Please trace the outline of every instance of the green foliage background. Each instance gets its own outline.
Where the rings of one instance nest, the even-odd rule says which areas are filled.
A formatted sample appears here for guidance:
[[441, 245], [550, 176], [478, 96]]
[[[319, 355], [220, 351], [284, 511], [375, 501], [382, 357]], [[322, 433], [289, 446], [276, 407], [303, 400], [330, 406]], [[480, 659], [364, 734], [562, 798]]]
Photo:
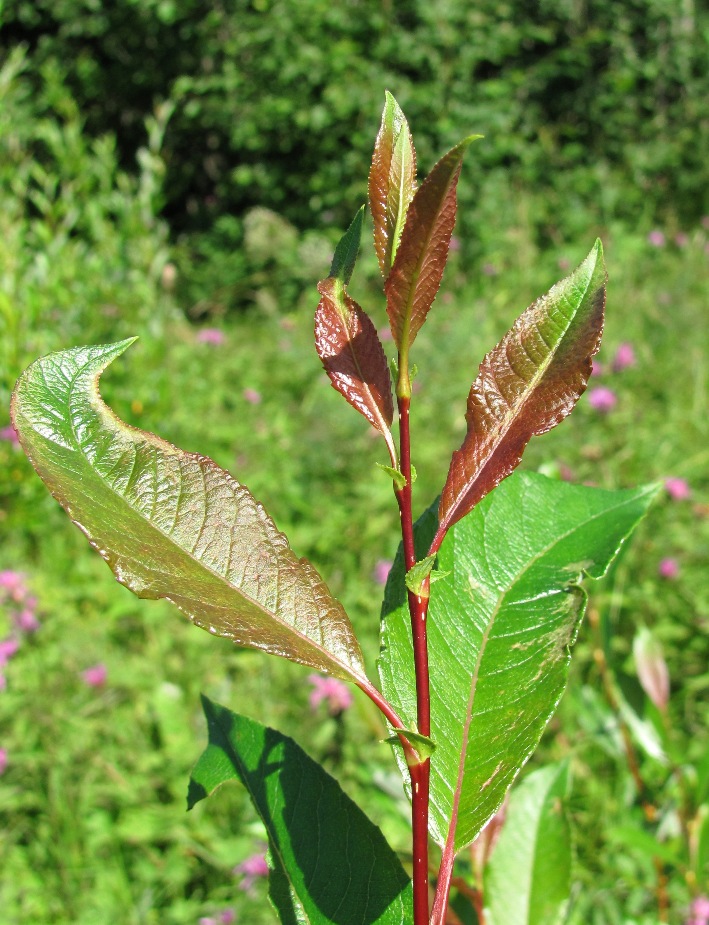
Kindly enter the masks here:
[[[650, 725], [654, 715], [636, 682], [630, 647], [637, 625], [646, 624], [663, 640], [673, 682], [669, 719], [672, 761], [693, 768], [698, 800], [709, 800], [709, 587], [706, 565], [709, 554], [708, 235], [709, 13], [703, 4], [556, 0], [546, 3], [243, 1], [208, 5], [187, 0], [5, 0], [0, 12], [0, 428], [6, 426], [10, 388], [24, 365], [49, 350], [142, 335], [123, 365], [105, 377], [104, 394], [123, 418], [232, 469], [266, 505], [297, 551], [315, 561], [352, 616], [373, 672], [381, 589], [371, 577], [377, 560], [394, 558], [398, 523], [388, 480], [373, 466], [385, 453], [324, 378], [312, 346], [313, 283], [327, 271], [334, 244], [365, 197], [367, 169], [386, 87], [396, 94], [413, 128], [423, 170], [469, 131], [486, 134], [467, 159], [460, 185], [458, 250], [412, 360], [419, 366], [413, 419], [419, 512], [439, 493], [451, 452], [463, 438], [465, 397], [480, 360], [527, 304], [581, 259], [599, 232], [608, 256], [610, 286], [600, 385], [614, 389], [618, 406], [604, 417], [586, 399], [560, 429], [530, 445], [524, 465], [615, 488], [681, 475], [692, 487], [689, 501], [660, 503], [612, 575], [593, 595], [606, 651], [629, 702]], [[307, 671], [232, 647], [193, 629], [167, 606], [138, 601], [122, 589], [53, 502], [19, 451], [4, 439], [0, 443], [0, 568], [21, 570], [37, 596], [41, 626], [6, 666], [7, 689], [0, 692], [0, 747], [8, 750], [8, 768], [0, 778], [0, 908], [7, 923], [190, 923], [232, 904], [245, 922], [273, 923], [262, 886], [242, 892], [231, 868], [260, 847], [264, 832], [236, 787], [184, 815], [185, 780], [207, 737], [199, 711], [199, 691], [295, 736], [333, 771], [407, 861], [407, 813], [378, 718], [362, 698], [339, 720], [309, 708]], [[594, 650], [600, 642], [586, 625], [577, 646], [570, 685], [536, 762], [569, 758], [576, 857], [572, 925], [656, 925], [653, 861], [612, 713], [603, 700]], [[669, 878], [670, 922], [683, 923], [693, 891], [709, 891], [706, 865], [689, 879], [675, 810], [684, 798], [671, 771], [639, 745], [644, 774], [654, 788]], [[372, 249], [359, 263], [352, 292], [385, 327]], [[614, 350], [626, 340], [635, 345], [636, 366], [611, 373]], [[105, 688], [89, 689], [80, 672], [99, 661], [109, 668]], [[675, 581], [658, 579], [658, 564], [669, 555], [680, 563]], [[203, 324], [224, 332], [221, 346], [196, 340]], [[0, 610], [0, 639], [10, 633], [10, 615]], [[665, 236], [662, 248], [647, 242], [652, 228]]]

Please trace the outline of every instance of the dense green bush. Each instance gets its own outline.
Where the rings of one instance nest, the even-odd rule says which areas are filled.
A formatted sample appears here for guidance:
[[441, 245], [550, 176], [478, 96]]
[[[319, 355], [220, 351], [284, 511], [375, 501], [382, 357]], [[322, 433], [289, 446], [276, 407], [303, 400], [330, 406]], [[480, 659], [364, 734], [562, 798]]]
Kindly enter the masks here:
[[462, 236], [474, 239], [489, 218], [512, 225], [518, 187], [536, 190], [534, 223], [540, 240], [574, 236], [579, 227], [618, 219], [640, 225], [676, 217], [688, 225], [708, 210], [705, 150], [709, 147], [709, 13], [705, 7], [648, 0], [619, 4], [606, 0], [544, 0], [536, 5], [510, 0], [386, 3], [362, 0], [337, 5], [323, 0], [255, 0], [205, 6], [190, 0], [117, 0], [109, 5], [89, 0], [8, 0], [3, 8], [3, 45], [29, 42], [33, 62], [61, 61], [92, 134], [115, 131], [124, 165], [133, 167], [135, 150], [143, 141], [143, 121], [157, 100], [170, 98], [178, 105], [167, 134], [168, 161], [166, 213], [175, 231], [210, 228], [217, 217], [261, 205], [278, 212], [301, 229], [346, 223], [364, 196], [363, 181], [384, 87], [394, 90], [416, 128], [424, 169], [455, 140], [462, 127], [486, 135], [467, 168], [462, 215], [472, 211]]

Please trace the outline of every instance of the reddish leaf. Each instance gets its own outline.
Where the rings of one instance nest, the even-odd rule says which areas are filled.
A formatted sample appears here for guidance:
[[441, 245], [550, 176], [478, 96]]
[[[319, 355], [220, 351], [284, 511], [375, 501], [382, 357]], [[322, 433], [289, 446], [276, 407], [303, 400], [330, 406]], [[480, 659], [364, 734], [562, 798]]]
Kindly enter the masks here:
[[390, 375], [385, 354], [373, 323], [361, 308], [345, 291], [341, 281], [331, 277], [319, 283], [318, 288], [322, 296], [315, 315], [315, 338], [316, 348], [334, 388], [376, 428], [384, 435], [394, 460], [396, 456], [390, 431], [393, 415], [393, 406]]
[[591, 253], [572, 275], [558, 283], [524, 312], [498, 345], [485, 357], [469, 394], [467, 415], [468, 431], [462, 447], [454, 453], [439, 507], [439, 528], [432, 549], [438, 547], [447, 529], [466, 514], [519, 464], [524, 449], [531, 437], [548, 431], [568, 415], [585, 389], [591, 370], [591, 359], [598, 349], [602, 332], [606, 277], [601, 242], [597, 241]]
[[400, 352], [406, 353], [423, 323], [439, 288], [447, 259], [450, 240], [455, 221], [456, 209], [456, 187], [465, 150], [476, 136], [471, 136], [449, 151], [435, 166], [415, 195], [408, 210], [400, 244], [390, 273], [386, 281], [387, 310], [394, 339]]
[[380, 130], [376, 140], [372, 164], [369, 177], [369, 191], [370, 207], [374, 224], [374, 243], [382, 274], [386, 280], [392, 266], [403, 228], [407, 210], [416, 189], [416, 155], [408, 124], [404, 115], [393, 96], [387, 92]]

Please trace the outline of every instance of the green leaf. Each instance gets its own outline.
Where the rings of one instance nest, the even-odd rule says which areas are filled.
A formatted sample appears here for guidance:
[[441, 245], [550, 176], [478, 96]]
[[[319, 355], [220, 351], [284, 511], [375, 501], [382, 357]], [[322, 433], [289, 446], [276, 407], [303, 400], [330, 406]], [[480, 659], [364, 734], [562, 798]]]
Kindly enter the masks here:
[[516, 468], [531, 437], [547, 432], [569, 414], [586, 387], [592, 366], [592, 357], [598, 350], [603, 326], [606, 276], [601, 243], [598, 239], [589, 255], [574, 273], [557, 284], [523, 313], [497, 346], [485, 356], [469, 394], [466, 417], [468, 430], [461, 448], [453, 454], [447, 479], [441, 497], [439, 538], [500, 482]]
[[425, 319], [440, 285], [447, 260], [449, 246], [456, 216], [456, 189], [464, 154], [470, 143], [479, 136], [469, 136], [448, 152], [434, 167], [411, 201], [396, 257], [385, 285], [387, 311], [394, 340], [400, 353], [405, 357]]
[[545, 767], [532, 773], [512, 792], [501, 833], [486, 870], [484, 891], [487, 921], [492, 925], [557, 925], [563, 921], [571, 890], [572, 849], [570, 827], [565, 807], [568, 785], [568, 768], [566, 763]]
[[345, 679], [363, 680], [365, 674], [360, 648], [341, 603], [333, 598], [318, 573], [306, 560], [298, 559], [262, 507], [241, 484], [207, 457], [184, 452], [155, 436], [122, 423], [101, 400], [97, 384], [102, 371], [133, 342], [134, 338], [112, 345], [76, 348], [44, 357], [30, 366], [18, 381], [12, 400], [13, 421], [26, 454], [54, 496], [112, 569], [119, 581], [141, 598], [167, 598], [196, 624], [240, 644], [283, 656]]
[[362, 206], [336, 248], [331, 267], [329, 277], [336, 279], [345, 286], [349, 284], [359, 251], [365, 210], [365, 206]]
[[405, 577], [405, 582], [407, 587], [413, 594], [420, 595], [423, 589], [423, 585], [425, 581], [431, 573], [436, 558], [435, 554], [426, 557], [416, 563], [407, 573]]
[[[431, 757], [436, 748], [435, 744], [430, 738], [419, 733], [409, 730], [404, 730], [404, 734], [408, 740], [415, 748], [420, 760], [423, 761]], [[401, 741], [398, 735], [393, 735], [382, 741], [388, 744], [403, 749]]]
[[[453, 573], [432, 587], [427, 630], [431, 679], [431, 737], [438, 745], [431, 762], [431, 834], [441, 846], [449, 839], [456, 852], [472, 841], [503, 800], [505, 792], [538, 743], [565, 687], [570, 647], [575, 639], [587, 598], [579, 583], [584, 576], [601, 577], [657, 492], [656, 486], [616, 492], [577, 486], [525, 472], [512, 475], [449, 532], [438, 554], [439, 566]], [[406, 600], [403, 559], [401, 548], [388, 578], [382, 617], [382, 650], [379, 663], [383, 692], [407, 725], [415, 726], [416, 700], [410, 622]], [[434, 506], [416, 523], [416, 556], [423, 557], [438, 526]], [[402, 774], [406, 774], [405, 764], [397, 754]]]
[[388, 276], [399, 244], [408, 208], [416, 188], [416, 155], [407, 120], [393, 96], [387, 91], [380, 129], [376, 140], [369, 178], [369, 195], [370, 209], [373, 219], [375, 249], [384, 280]]
[[386, 473], [393, 481], [397, 490], [402, 490], [406, 485], [406, 478], [400, 470], [380, 463], [375, 464]]
[[313, 925], [412, 925], [412, 893], [410, 881], [393, 851], [389, 847], [380, 831], [349, 798], [326, 771], [306, 755], [293, 740], [272, 729], [237, 714], [202, 697], [208, 724], [209, 744], [193, 770], [188, 793], [189, 809], [228, 780], [239, 780], [245, 787], [267, 831], [272, 865], [271, 890], [274, 903], [289, 924], [304, 921]]

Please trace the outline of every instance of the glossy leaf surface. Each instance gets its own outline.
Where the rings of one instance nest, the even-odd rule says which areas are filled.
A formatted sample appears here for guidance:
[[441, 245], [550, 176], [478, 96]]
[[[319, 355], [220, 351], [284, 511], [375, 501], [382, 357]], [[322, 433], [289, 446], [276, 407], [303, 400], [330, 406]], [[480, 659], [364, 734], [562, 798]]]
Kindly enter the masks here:
[[[438, 555], [439, 567], [452, 573], [431, 586], [428, 633], [431, 686], [431, 737], [436, 746], [431, 762], [431, 834], [441, 846], [449, 837], [456, 852], [469, 843], [500, 805], [505, 792], [526, 760], [533, 752], [565, 686], [570, 654], [587, 598], [579, 583], [585, 574], [595, 579], [603, 575], [622, 543], [645, 512], [657, 489], [610, 491], [570, 485], [527, 472], [512, 475], [448, 533]], [[413, 724], [416, 716], [416, 692], [411, 664], [413, 659], [410, 622], [405, 593], [403, 556], [400, 548], [387, 582], [382, 619], [382, 650], [379, 665], [383, 691], [406, 724]], [[417, 555], [424, 553], [437, 527], [434, 505], [416, 524]], [[407, 773], [401, 758], [397, 755], [402, 775]]]
[[315, 339], [316, 349], [334, 388], [376, 428], [384, 435], [392, 451], [393, 443], [389, 429], [393, 419], [393, 404], [390, 372], [384, 351], [373, 323], [363, 310], [346, 292], [340, 281], [330, 277], [319, 283], [318, 288], [322, 296], [315, 315]]
[[560, 925], [564, 922], [572, 885], [572, 848], [570, 827], [565, 805], [568, 787], [568, 768], [566, 763], [544, 767], [530, 774], [511, 794], [504, 824], [485, 874], [485, 912], [488, 925]]
[[408, 351], [425, 319], [439, 288], [447, 260], [450, 241], [456, 217], [456, 189], [464, 153], [474, 137], [469, 137], [452, 149], [436, 164], [411, 201], [394, 263], [385, 284], [388, 314], [394, 340], [400, 352]]
[[128, 340], [112, 345], [83, 347], [52, 354], [33, 363], [18, 380], [12, 403], [13, 420], [24, 450], [49, 489], [113, 570], [118, 580], [141, 598], [166, 598], [178, 606], [195, 624], [243, 645], [265, 650], [343, 678], [364, 678], [361, 652], [341, 603], [333, 598], [315, 569], [306, 560], [298, 559], [262, 507], [243, 486], [207, 457], [186, 453], [155, 436], [122, 423], [101, 400], [97, 384], [102, 371], [133, 342]]
[[485, 357], [469, 394], [466, 418], [468, 429], [463, 445], [454, 453], [440, 503], [439, 518], [442, 532], [466, 514], [493, 488], [516, 468], [531, 437], [548, 431], [569, 414], [586, 387], [591, 371], [591, 359], [598, 349], [602, 332], [606, 277], [601, 244], [598, 240], [589, 256], [571, 276], [558, 283], [524, 312], [498, 345]]
[[284, 922], [303, 922], [319, 925], [412, 925], [412, 894], [410, 880], [379, 830], [341, 789], [338, 783], [291, 739], [274, 730], [202, 698], [208, 724], [209, 744], [193, 770], [188, 795], [189, 808], [229, 780], [239, 780], [246, 788], [268, 834], [271, 862], [271, 896]]
[[408, 124], [404, 115], [393, 96], [387, 92], [380, 129], [376, 140], [369, 180], [369, 202], [374, 225], [374, 237], [375, 249], [383, 277], [387, 279], [392, 265], [403, 229], [407, 211], [416, 188], [416, 155]]

